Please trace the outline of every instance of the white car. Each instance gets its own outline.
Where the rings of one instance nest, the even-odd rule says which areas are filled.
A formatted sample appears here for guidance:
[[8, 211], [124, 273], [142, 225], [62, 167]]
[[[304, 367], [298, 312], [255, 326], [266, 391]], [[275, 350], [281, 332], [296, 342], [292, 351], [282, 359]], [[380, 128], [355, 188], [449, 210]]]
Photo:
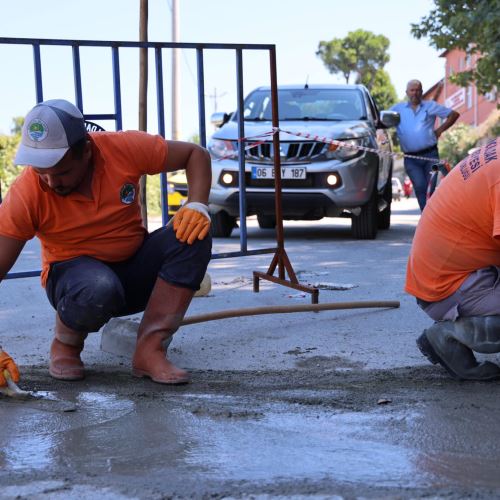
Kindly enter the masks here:
[[392, 177], [392, 197], [394, 201], [400, 201], [403, 194], [403, 190], [401, 182], [398, 177]]

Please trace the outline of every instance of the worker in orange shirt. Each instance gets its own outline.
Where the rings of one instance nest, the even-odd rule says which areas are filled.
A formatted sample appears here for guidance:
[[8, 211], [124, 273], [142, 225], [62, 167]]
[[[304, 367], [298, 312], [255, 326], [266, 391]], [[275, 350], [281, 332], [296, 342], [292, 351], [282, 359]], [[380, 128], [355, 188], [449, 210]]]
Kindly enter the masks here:
[[[211, 254], [210, 218], [207, 205], [211, 181], [211, 164], [208, 152], [198, 145], [177, 141], [168, 141], [159, 136], [136, 131], [87, 133], [82, 112], [68, 101], [56, 99], [38, 104], [27, 114], [22, 131], [22, 139], [14, 162], [25, 167], [13, 184], [0, 207], [0, 280], [8, 273], [28, 240], [36, 236], [40, 239], [42, 250], [42, 284], [55, 311], [55, 334], [51, 345], [49, 371], [52, 377], [63, 380], [78, 380], [84, 378], [84, 367], [80, 357], [88, 333], [97, 331], [112, 317], [144, 312], [138, 331], [136, 347], [132, 362], [132, 374], [165, 384], [187, 383], [189, 374], [173, 364], [166, 357], [164, 341], [174, 334], [204, 276]], [[142, 223], [138, 194], [140, 177], [145, 174], [156, 174], [185, 168], [189, 187], [188, 201], [175, 215], [173, 223], [149, 234]]]
[[433, 363], [440, 363], [455, 379], [472, 380], [487, 380], [500, 378], [500, 366], [490, 361], [478, 362], [473, 352], [495, 353], [500, 351], [500, 141], [498, 137], [472, 153], [452, 169], [429, 200], [417, 226], [408, 262], [405, 290], [416, 297], [418, 305], [436, 322], [417, 339], [417, 344], [422, 353]]

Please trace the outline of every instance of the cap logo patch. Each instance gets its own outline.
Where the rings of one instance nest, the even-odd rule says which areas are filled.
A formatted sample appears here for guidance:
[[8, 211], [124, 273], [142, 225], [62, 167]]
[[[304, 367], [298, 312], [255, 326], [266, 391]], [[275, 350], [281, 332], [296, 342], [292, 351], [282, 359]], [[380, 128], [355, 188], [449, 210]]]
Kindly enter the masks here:
[[28, 135], [32, 141], [37, 142], [41, 142], [47, 137], [48, 133], [48, 129], [47, 124], [43, 121], [39, 119], [34, 119], [29, 123], [27, 131]]
[[134, 185], [129, 183], [125, 183], [122, 187], [120, 191], [120, 198], [123, 204], [129, 205], [133, 203], [135, 199], [136, 189]]

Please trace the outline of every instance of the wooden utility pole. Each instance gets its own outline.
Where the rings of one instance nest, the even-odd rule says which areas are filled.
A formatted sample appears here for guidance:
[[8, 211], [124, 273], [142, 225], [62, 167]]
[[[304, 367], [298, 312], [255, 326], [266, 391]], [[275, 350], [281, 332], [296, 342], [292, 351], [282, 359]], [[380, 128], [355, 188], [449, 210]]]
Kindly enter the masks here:
[[[139, 130], [143, 131], [147, 131], [147, 98], [148, 76], [148, 48], [139, 48], [140, 54], [139, 97]], [[148, 0], [140, 0], [140, 15], [139, 42], [148, 42]], [[143, 223], [146, 228], [148, 227], [146, 186], [146, 176], [144, 175], [140, 178], [139, 198], [141, 206], [141, 214]]]
[[[179, 79], [180, 75], [179, 68], [179, 59], [180, 49], [174, 48], [172, 51], [172, 140], [180, 140], [180, 115], [179, 111], [180, 91]], [[179, 6], [178, 0], [172, 0], [172, 42], [179, 42], [180, 37]]]

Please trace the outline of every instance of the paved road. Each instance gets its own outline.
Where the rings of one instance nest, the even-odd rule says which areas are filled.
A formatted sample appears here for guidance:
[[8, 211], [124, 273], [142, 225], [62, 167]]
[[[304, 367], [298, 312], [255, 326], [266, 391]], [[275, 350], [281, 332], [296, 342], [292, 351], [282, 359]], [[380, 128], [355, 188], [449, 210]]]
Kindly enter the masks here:
[[[194, 381], [186, 387], [170, 388], [129, 377], [129, 360], [99, 350], [100, 334], [90, 336], [83, 356], [89, 373], [84, 382], [64, 383], [51, 380], [46, 369], [53, 315], [36, 279], [5, 281], [0, 296], [1, 342], [23, 367], [23, 387], [37, 392], [43, 399], [20, 402], [0, 398], [0, 499], [25, 495], [29, 498], [223, 498], [341, 497], [346, 498], [464, 498], [490, 498], [500, 496], [500, 480], [498, 475], [500, 387], [497, 383], [455, 383], [439, 368], [428, 364], [415, 347], [414, 339], [430, 322], [403, 291], [405, 265], [418, 214], [415, 200], [395, 202], [391, 230], [382, 232], [376, 241], [355, 241], [350, 238], [348, 221], [329, 219], [317, 223], [285, 222], [285, 247], [300, 281], [339, 288], [320, 291], [320, 302], [398, 300], [400, 309], [364, 309], [235, 318], [183, 327], [173, 340], [169, 354], [176, 363], [192, 371]], [[267, 271], [272, 255], [213, 260], [209, 269], [214, 284], [210, 295], [194, 299], [189, 315], [235, 308], [274, 305], [308, 304], [309, 297], [289, 288], [262, 281], [260, 293], [252, 293], [251, 271]], [[273, 246], [273, 231], [257, 229], [255, 221], [249, 220], [249, 249]], [[16, 270], [35, 269], [38, 263], [36, 242], [28, 245]], [[238, 231], [230, 238], [214, 241], [215, 253], [239, 249]], [[76, 411], [64, 412], [72, 404]]]

